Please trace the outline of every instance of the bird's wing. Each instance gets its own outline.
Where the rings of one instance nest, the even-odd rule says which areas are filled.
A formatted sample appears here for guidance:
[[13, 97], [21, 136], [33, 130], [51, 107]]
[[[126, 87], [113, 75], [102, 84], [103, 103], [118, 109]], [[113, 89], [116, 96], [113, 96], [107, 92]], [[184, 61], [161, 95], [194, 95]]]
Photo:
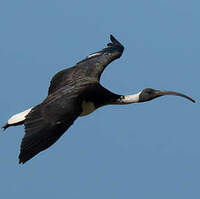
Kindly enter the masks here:
[[75, 67], [71, 67], [66, 69], [65, 69], [55, 74], [51, 80], [48, 92], [48, 96], [49, 95], [53, 93], [62, 87], [66, 85], [69, 85], [73, 83], [74, 76], [76, 75], [76, 71], [77, 71]]
[[80, 115], [81, 111], [81, 106], [76, 93], [71, 88], [66, 91], [69, 95], [63, 95], [64, 91], [62, 92], [54, 93], [53, 95], [49, 95], [44, 102], [33, 108], [29, 114], [28, 114], [24, 124], [25, 126], [25, 135], [22, 140], [19, 158], [19, 163], [24, 163], [33, 157], [40, 152], [46, 149], [56, 142], [62, 135], [73, 123], [76, 118]]
[[115, 36], [110, 35], [110, 40], [112, 41], [106, 45], [108, 46], [100, 51], [93, 53], [88, 56], [83, 60], [79, 62], [73, 67], [63, 70], [59, 72], [52, 78], [49, 89], [49, 94], [53, 93], [54, 92], [62, 87], [66, 85], [73, 84], [78, 81], [80, 80], [89, 81], [89, 82], [94, 81], [99, 82], [100, 77], [103, 71], [108, 64], [122, 55], [124, 48], [122, 44], [113, 37]]

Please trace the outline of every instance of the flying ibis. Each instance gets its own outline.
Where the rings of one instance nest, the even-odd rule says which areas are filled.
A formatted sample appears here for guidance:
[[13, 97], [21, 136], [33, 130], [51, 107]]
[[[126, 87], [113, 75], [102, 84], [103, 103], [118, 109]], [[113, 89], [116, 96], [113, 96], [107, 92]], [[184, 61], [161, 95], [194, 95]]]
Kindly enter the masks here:
[[25, 128], [25, 135], [22, 140], [19, 158], [19, 163], [24, 163], [42, 151], [46, 149], [56, 142], [78, 117], [88, 115], [98, 108], [107, 105], [115, 104], [117, 105], [144, 102], [166, 95], [174, 95], [183, 97], [195, 103], [193, 99], [181, 93], [163, 90], [156, 90], [151, 88], [147, 88], [135, 94], [129, 95], [124, 95], [116, 94], [106, 89], [99, 83], [101, 75], [107, 65], [122, 55], [124, 48], [122, 44], [114, 38], [114, 36], [110, 35], [111, 42], [107, 44], [107, 47], [86, 57], [85, 59], [79, 62], [74, 66], [63, 70], [59, 72], [52, 78], [46, 99], [40, 104], [28, 109], [23, 112], [13, 115], [3, 127], [4, 130], [9, 127], [24, 124]]

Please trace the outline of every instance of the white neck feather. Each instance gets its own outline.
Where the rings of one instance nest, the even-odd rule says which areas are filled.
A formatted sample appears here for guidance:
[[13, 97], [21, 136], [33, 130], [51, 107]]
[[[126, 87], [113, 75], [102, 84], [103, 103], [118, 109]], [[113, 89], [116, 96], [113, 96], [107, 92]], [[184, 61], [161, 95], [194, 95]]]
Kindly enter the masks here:
[[140, 90], [140, 92], [135, 94], [122, 96], [117, 102], [117, 104], [129, 104], [139, 102], [139, 96], [141, 92]]

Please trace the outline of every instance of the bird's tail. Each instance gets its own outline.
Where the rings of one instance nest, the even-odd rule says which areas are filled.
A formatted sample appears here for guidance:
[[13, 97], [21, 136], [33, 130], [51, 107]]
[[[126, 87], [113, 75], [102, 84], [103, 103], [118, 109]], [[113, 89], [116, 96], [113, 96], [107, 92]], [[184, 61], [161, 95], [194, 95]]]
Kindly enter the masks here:
[[26, 118], [26, 117], [32, 109], [33, 107], [30, 108], [24, 111], [14, 115], [11, 117], [9, 119], [6, 124], [2, 127], [3, 129], [4, 130], [11, 126], [15, 126], [19, 125], [24, 124], [24, 122]]

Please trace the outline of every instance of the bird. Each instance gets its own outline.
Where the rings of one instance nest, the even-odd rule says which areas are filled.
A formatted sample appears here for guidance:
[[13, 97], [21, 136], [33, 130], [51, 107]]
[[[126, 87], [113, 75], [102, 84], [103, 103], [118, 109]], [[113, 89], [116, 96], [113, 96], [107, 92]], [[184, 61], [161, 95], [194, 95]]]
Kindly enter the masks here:
[[135, 94], [127, 95], [116, 94], [103, 87], [100, 83], [100, 78], [102, 73], [108, 64], [117, 59], [120, 58], [124, 50], [124, 46], [112, 35], [110, 35], [110, 43], [108, 43], [106, 47], [101, 50], [91, 54], [71, 67], [65, 69], [55, 74], [52, 79], [51, 79], [47, 97], [41, 103], [11, 117], [3, 127], [4, 130], [11, 126], [15, 126], [24, 124], [25, 128], [25, 133], [20, 146], [19, 163], [24, 163], [26, 162], [55, 143], [74, 122], [79, 117], [86, 116], [102, 106], [109, 105], [119, 105], [146, 102], [165, 95], [174, 95], [186, 98], [187, 99], [194, 103], [196, 101], [184, 94], [178, 92], [163, 90], [158, 90], [150, 88], [146, 88]]

